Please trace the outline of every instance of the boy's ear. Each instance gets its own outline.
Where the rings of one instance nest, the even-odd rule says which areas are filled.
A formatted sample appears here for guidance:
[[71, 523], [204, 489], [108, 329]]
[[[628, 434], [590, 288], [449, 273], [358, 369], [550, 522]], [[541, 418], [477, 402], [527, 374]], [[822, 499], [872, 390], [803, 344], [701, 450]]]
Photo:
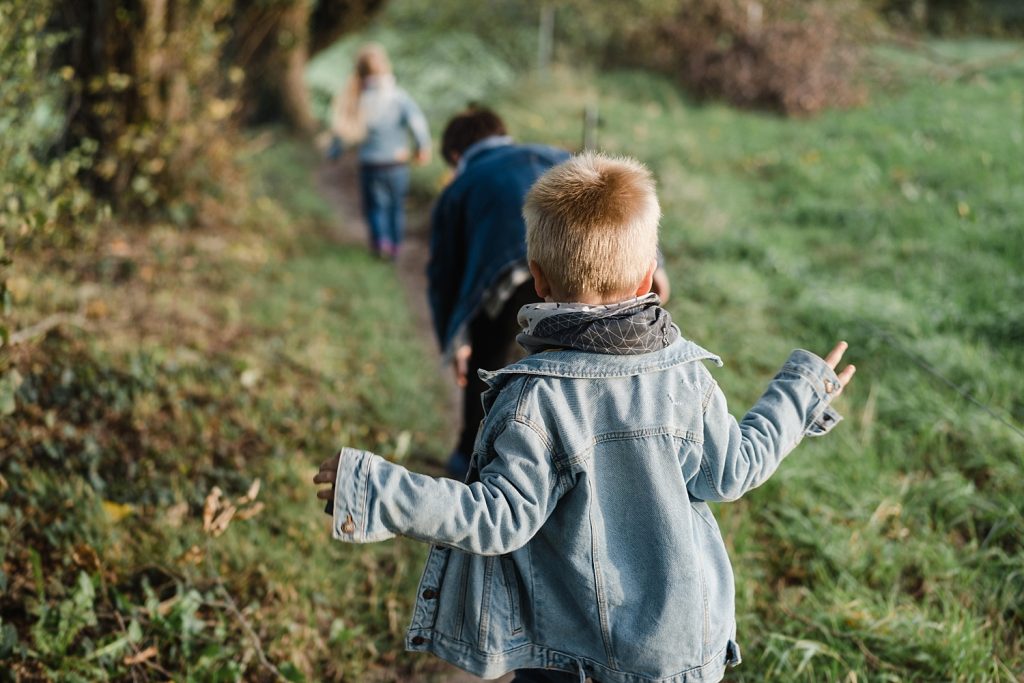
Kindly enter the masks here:
[[528, 262], [529, 269], [534, 279], [535, 292], [542, 299], [547, 299], [551, 294], [551, 290], [550, 285], [540, 266], [533, 259]]
[[653, 259], [643, 279], [638, 286], [634, 295], [638, 297], [644, 296], [652, 291], [654, 276], [658, 266], [657, 260]]

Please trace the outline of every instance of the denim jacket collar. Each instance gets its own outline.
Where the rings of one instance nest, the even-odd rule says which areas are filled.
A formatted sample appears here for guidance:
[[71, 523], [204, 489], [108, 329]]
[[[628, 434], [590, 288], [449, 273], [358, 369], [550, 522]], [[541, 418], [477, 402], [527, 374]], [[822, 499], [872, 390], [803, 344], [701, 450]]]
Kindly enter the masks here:
[[493, 135], [482, 139], [474, 143], [465, 150], [455, 167], [454, 174], [456, 176], [460, 175], [465, 169], [475, 156], [485, 151], [499, 147], [510, 145], [514, 142], [510, 136], [503, 136]]
[[684, 338], [680, 338], [666, 349], [639, 355], [624, 355], [592, 354], [570, 349], [546, 351], [532, 355], [496, 371], [479, 371], [479, 377], [492, 388], [501, 385], [511, 375], [539, 375], [568, 378], [605, 378], [630, 376], [667, 369], [674, 366], [694, 361], [709, 360], [719, 366], [723, 364], [719, 356]]

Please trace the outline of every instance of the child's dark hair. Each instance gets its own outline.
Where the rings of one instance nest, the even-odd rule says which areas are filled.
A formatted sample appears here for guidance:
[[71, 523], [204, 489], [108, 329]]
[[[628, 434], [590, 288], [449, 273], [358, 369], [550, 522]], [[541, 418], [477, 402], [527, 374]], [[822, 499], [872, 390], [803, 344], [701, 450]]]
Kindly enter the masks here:
[[450, 119], [442, 135], [441, 148], [442, 157], [450, 165], [454, 166], [465, 151], [476, 142], [490, 136], [507, 134], [504, 122], [494, 111], [486, 107], [471, 103], [467, 108]]

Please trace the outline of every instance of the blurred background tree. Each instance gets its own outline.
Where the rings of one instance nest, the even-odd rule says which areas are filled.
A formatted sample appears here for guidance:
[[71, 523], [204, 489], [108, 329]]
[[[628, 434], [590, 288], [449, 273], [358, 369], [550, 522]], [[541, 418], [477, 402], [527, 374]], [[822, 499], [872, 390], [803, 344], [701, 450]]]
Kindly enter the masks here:
[[[4, 81], [4, 108], [10, 133], [4, 144], [19, 149], [15, 165], [5, 164], [5, 179], [21, 193], [35, 185], [25, 173], [39, 172], [45, 163], [50, 188], [63, 183], [52, 165], [60, 158], [72, 172], [64, 180], [123, 211], [139, 215], [159, 214], [184, 224], [201, 218], [203, 199], [231, 189], [232, 132], [238, 123], [280, 121], [302, 132], [314, 127], [302, 73], [309, 55], [333, 43], [342, 34], [360, 26], [384, 3], [380, 0], [337, 2], [302, 0], [264, 0], [256, 3], [233, 0], [129, 0], [113, 3], [96, 0], [29, 0], [0, 3], [3, 37], [0, 71]], [[67, 201], [47, 208], [55, 216]], [[19, 211], [28, 209], [23, 199], [17, 199]]]
[[[239, 123], [281, 122], [306, 133], [317, 126], [303, 74], [310, 57], [334, 45], [339, 37], [365, 26], [384, 6], [384, 0], [258, 0], [127, 0], [115, 3], [92, 0], [2, 0], [4, 40], [0, 70], [4, 78], [6, 212], [33, 215], [31, 223], [52, 223], [57, 215], [93, 204], [83, 190], [117, 210], [168, 217], [181, 224], [204, 219], [206, 199], [230, 191], [232, 132]], [[431, 81], [431, 68], [476, 53], [497, 79], [534, 67], [545, 16], [553, 19], [554, 57], [574, 64], [637, 65], [664, 70], [697, 95], [723, 98], [735, 104], [802, 114], [858, 102], [863, 94], [855, 82], [858, 32], [886, 21], [901, 28], [947, 33], [954, 31], [1019, 32], [1024, 24], [1024, 7], [1010, 0], [783, 0], [626, 0], [614, 4], [595, 0], [495, 0], [482, 5], [450, 1], [397, 3], [389, 13], [389, 25], [400, 32], [404, 25], [424, 25], [446, 40], [403, 47], [425, 56], [417, 80]], [[4, 229], [27, 230], [24, 218], [4, 220]], [[45, 174], [45, 181], [33, 183], [25, 173]], [[31, 194], [39, 201], [30, 213]]]

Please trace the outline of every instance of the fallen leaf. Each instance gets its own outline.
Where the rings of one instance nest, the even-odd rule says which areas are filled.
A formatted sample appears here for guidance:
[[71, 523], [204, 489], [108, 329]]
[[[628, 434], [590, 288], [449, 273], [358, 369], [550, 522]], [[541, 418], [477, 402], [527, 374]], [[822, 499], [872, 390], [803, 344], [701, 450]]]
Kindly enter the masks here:
[[241, 521], [247, 520], [257, 515], [263, 511], [265, 507], [264, 503], [258, 502], [253, 505], [237, 513], [236, 517]]
[[238, 500], [238, 505], [244, 505], [255, 500], [259, 493], [261, 486], [261, 480], [257, 477], [252, 483], [247, 492], [242, 498]]
[[208, 531], [215, 537], [219, 536], [225, 532], [230, 522], [237, 510], [233, 505], [228, 505], [212, 522]]
[[89, 301], [85, 308], [86, 317], [93, 319], [105, 318], [109, 312], [109, 308], [106, 302], [101, 299], [94, 299]]
[[124, 657], [123, 663], [128, 666], [142, 663], [157, 656], [158, 652], [156, 646], [151, 646], [133, 655]]
[[89, 572], [93, 572], [97, 570], [99, 566], [99, 560], [96, 552], [89, 544], [82, 543], [75, 547], [72, 553], [72, 558], [76, 565]]
[[202, 563], [204, 559], [204, 552], [201, 547], [197, 545], [193, 545], [180, 558], [182, 562], [189, 564], [198, 565]]
[[179, 528], [182, 524], [189, 510], [189, 506], [187, 502], [182, 501], [168, 508], [164, 515], [164, 521], [167, 526], [171, 528]]
[[103, 500], [102, 505], [103, 509], [107, 516], [112, 522], [116, 523], [129, 516], [134, 513], [134, 508], [132, 505], [119, 503], [113, 501]]
[[214, 486], [204, 501], [203, 520], [203, 527], [204, 531], [209, 531], [220, 504], [220, 500], [222, 495], [222, 491], [218, 486]]

